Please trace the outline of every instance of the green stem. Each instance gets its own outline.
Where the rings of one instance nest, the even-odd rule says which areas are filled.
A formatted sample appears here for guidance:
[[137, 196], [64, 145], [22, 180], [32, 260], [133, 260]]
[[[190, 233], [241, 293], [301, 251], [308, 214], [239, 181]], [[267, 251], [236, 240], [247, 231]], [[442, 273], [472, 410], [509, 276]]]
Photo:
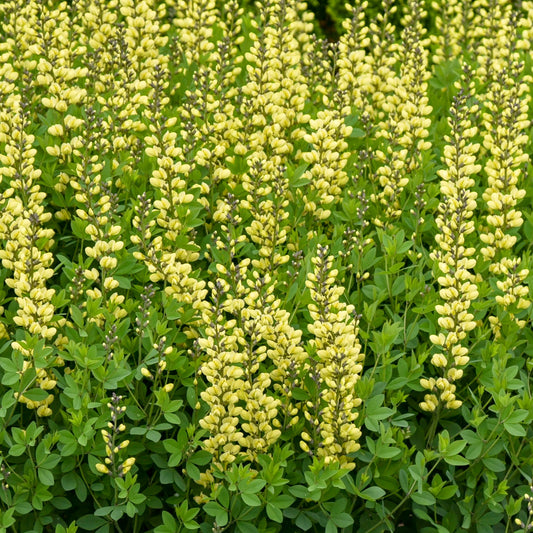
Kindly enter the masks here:
[[427, 447], [430, 447], [435, 435], [442, 409], [442, 405], [443, 404], [439, 403], [438, 407], [433, 413], [431, 424], [427, 435], [426, 444]]

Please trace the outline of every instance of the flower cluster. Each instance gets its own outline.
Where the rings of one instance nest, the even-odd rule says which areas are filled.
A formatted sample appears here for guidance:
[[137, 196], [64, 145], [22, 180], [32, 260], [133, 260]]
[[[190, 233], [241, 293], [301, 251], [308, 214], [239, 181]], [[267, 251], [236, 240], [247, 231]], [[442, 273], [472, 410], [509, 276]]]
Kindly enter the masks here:
[[478, 129], [473, 124], [473, 117], [478, 108], [471, 100], [473, 84], [467, 80], [454, 98], [448, 121], [450, 133], [444, 137], [447, 144], [444, 149], [443, 161], [445, 168], [438, 171], [442, 198], [436, 220], [439, 231], [435, 238], [438, 247], [430, 254], [439, 272], [437, 280], [441, 287], [439, 294], [444, 303], [436, 306], [436, 311], [439, 315], [438, 322], [442, 332], [429, 338], [438, 350], [431, 358], [431, 364], [442, 372], [442, 377], [421, 380], [422, 387], [429, 391], [420, 405], [423, 410], [433, 411], [441, 404], [450, 409], [457, 409], [462, 402], [456, 399], [454, 382], [462, 377], [464, 366], [469, 362], [468, 349], [464, 344], [468, 333], [475, 328], [474, 316], [470, 311], [471, 302], [479, 296], [472, 269], [476, 266], [475, 248], [467, 245], [467, 237], [475, 231], [473, 216], [476, 206], [477, 193], [473, 189], [475, 182], [472, 176], [480, 172], [481, 166], [475, 163], [480, 144], [471, 142]]
[[129, 457], [122, 461], [119, 458], [121, 451], [126, 449], [129, 444], [129, 440], [124, 440], [118, 444], [118, 436], [127, 429], [124, 423], [119, 422], [119, 418], [125, 411], [127, 407], [119, 405], [123, 397], [113, 393], [111, 400], [107, 405], [111, 413], [111, 420], [107, 423], [108, 429], [103, 429], [101, 432], [105, 445], [105, 450], [106, 456], [103, 463], [97, 463], [95, 467], [97, 471], [103, 474], [107, 474], [113, 477], [123, 477], [130, 471], [136, 460], [135, 457]]
[[[489, 271], [496, 276], [504, 278], [497, 281], [497, 287], [500, 292], [494, 297], [498, 307], [508, 312], [511, 319], [515, 320], [519, 327], [524, 327], [527, 321], [519, 319], [515, 315], [530, 307], [529, 288], [523, 283], [530, 271], [521, 267], [521, 258], [512, 253], [518, 239], [516, 232], [523, 224], [522, 212], [516, 207], [526, 194], [525, 189], [518, 188], [524, 169], [530, 158], [525, 149], [528, 139], [526, 132], [530, 125], [528, 117], [529, 91], [528, 79], [523, 78], [523, 64], [520, 60], [518, 52], [513, 50], [517, 43], [516, 20], [509, 21], [510, 34], [501, 36], [510, 54], [505, 63], [492, 63], [490, 71], [491, 75], [483, 102], [485, 106], [483, 116], [484, 135], [483, 145], [490, 155], [484, 167], [488, 184], [482, 196], [487, 208], [486, 227], [480, 237], [485, 246], [480, 250], [485, 261], [490, 262]], [[501, 320], [497, 315], [489, 317], [495, 336], [500, 334]]]
[[397, 6], [393, 5], [393, 0], [382, 0], [381, 12], [377, 14], [375, 21], [369, 21], [370, 53], [365, 57], [370, 66], [370, 75], [368, 95], [369, 101], [366, 110], [374, 121], [381, 122], [385, 117], [385, 107], [390, 110], [387, 104], [391, 94], [395, 89], [398, 78], [395, 72], [395, 68], [398, 58], [398, 45], [395, 41], [395, 28], [390, 21], [397, 10]]
[[431, 143], [426, 140], [431, 119], [427, 118], [432, 111], [427, 95], [429, 73], [427, 69], [428, 59], [428, 39], [423, 37], [426, 31], [422, 24], [422, 20], [427, 14], [418, 0], [411, 0], [402, 33], [402, 45], [399, 51], [401, 63], [400, 76], [395, 82], [394, 91], [387, 96], [382, 108], [389, 113], [387, 120], [383, 122], [378, 135], [384, 138], [387, 144], [385, 151], [378, 150], [375, 155], [383, 164], [379, 167], [376, 174], [380, 184], [383, 189], [378, 196], [379, 201], [385, 206], [385, 219], [391, 221], [401, 215], [400, 195], [409, 182], [409, 178], [420, 165], [420, 155], [431, 147]]
[[338, 45], [336, 67], [338, 71], [338, 90], [345, 95], [345, 104], [350, 109], [361, 109], [367, 101], [368, 95], [371, 91], [371, 68], [366, 55], [366, 49], [370, 43], [369, 30], [365, 23], [365, 10], [368, 6], [368, 1], [363, 1], [354, 6], [346, 4], [349, 16], [342, 24], [345, 33], [340, 37]]
[[294, 150], [292, 138], [299, 139], [304, 132], [299, 128], [292, 129], [295, 124], [305, 124], [309, 119], [309, 115], [302, 113], [308, 89], [301, 67], [301, 49], [305, 50], [311, 28], [309, 13], [301, 13], [306, 5], [301, 2], [263, 2], [259, 3], [259, 20], [252, 19], [251, 23], [256, 31], [250, 35], [253, 41], [252, 48], [244, 55], [249, 63], [247, 69], [249, 80], [243, 88], [243, 97], [240, 109], [246, 120], [238, 147], [242, 146], [245, 151], [255, 153], [250, 160], [265, 159], [265, 171], [271, 172], [275, 167], [286, 164], [286, 159]]
[[[341, 197], [342, 189], [349, 180], [345, 168], [350, 154], [347, 150], [348, 145], [345, 139], [352, 133], [352, 127], [344, 124], [344, 120], [341, 114], [336, 108], [319, 111], [316, 119], [311, 119], [309, 123], [313, 131], [304, 135], [303, 139], [311, 145], [312, 149], [301, 154], [302, 160], [310, 165], [310, 169], [305, 172], [302, 177], [309, 180], [309, 193], [304, 196], [305, 211], [313, 214], [319, 219], [327, 219], [331, 214], [331, 204], [337, 203]], [[316, 201], [311, 199], [316, 197]]]
[[[210, 406], [209, 414], [200, 421], [201, 427], [209, 430], [210, 435], [203, 443], [203, 447], [214, 456], [216, 466], [224, 468], [240, 455], [253, 460], [259, 453], [263, 453], [280, 437], [280, 430], [272, 427], [279, 424], [276, 419], [280, 402], [267, 393], [273, 377], [268, 372], [260, 371], [269, 354], [284, 362], [286, 355], [282, 358], [274, 352], [268, 350], [264, 340], [274, 341], [272, 315], [276, 310], [272, 294], [274, 286], [268, 276], [262, 277], [255, 271], [252, 277], [247, 277], [249, 259], [228, 268], [221, 264], [216, 265], [220, 276], [215, 282], [209, 282], [214, 303], [209, 310], [204, 311], [205, 333], [197, 342], [200, 349], [208, 355], [200, 370], [210, 385], [201, 394], [201, 399]], [[280, 369], [281, 374], [275, 377], [279, 380], [288, 369], [285, 363]], [[207, 482], [210, 475], [207, 471], [202, 480]], [[229, 242], [228, 247], [234, 250], [234, 243]], [[288, 414], [295, 415], [289, 405]]]
[[472, 36], [468, 29], [472, 26], [472, 21], [474, 17], [473, 2], [462, 0], [450, 0], [444, 3], [434, 1], [431, 5], [436, 12], [435, 23], [439, 31], [431, 36], [431, 41], [437, 45], [432, 58], [434, 63], [438, 64], [452, 60], [468, 49], [471, 43], [469, 42]]
[[304, 451], [323, 457], [326, 462], [336, 461], [345, 468], [354, 468], [354, 464], [347, 455], [359, 449], [358, 440], [362, 434], [356, 422], [359, 415], [355, 409], [361, 405], [361, 399], [357, 397], [356, 386], [362, 371], [362, 363], [364, 359], [358, 339], [358, 318], [354, 311], [354, 306], [339, 301], [345, 289], [335, 283], [339, 271], [332, 268], [334, 258], [330, 254], [327, 246], [318, 246], [317, 256], [313, 258], [314, 270], [307, 275], [306, 285], [310, 290], [312, 302], [307, 306], [313, 323], [308, 325], [308, 330], [314, 336], [310, 343], [315, 355], [314, 360], [304, 365], [316, 381], [318, 396], [317, 401], [308, 401], [304, 412], [305, 417], [312, 427], [311, 433], [302, 432], [300, 445]]
[[[85, 136], [79, 136], [71, 155], [77, 160], [74, 175], [69, 176], [69, 183], [74, 192], [74, 198], [80, 207], [76, 208], [76, 215], [83, 224], [85, 233], [93, 245], [85, 247], [85, 254], [98, 262], [99, 271], [95, 268], [84, 270], [86, 280], [94, 282], [100, 278], [100, 287], [88, 288], [86, 292], [91, 299], [102, 298], [107, 304], [108, 309], [116, 319], [123, 318], [127, 313], [123, 307], [124, 297], [115, 290], [119, 287], [119, 282], [112, 274], [117, 268], [118, 262], [117, 253], [123, 249], [124, 243], [120, 238], [122, 228], [116, 219], [117, 197], [112, 190], [112, 183], [102, 179], [106, 169], [98, 153], [105, 148], [107, 141], [101, 137], [101, 120], [97, 118], [94, 108], [88, 108], [86, 112], [85, 129]], [[89, 318], [102, 326], [105, 317], [101, 315]]]
[[252, 260], [252, 266], [262, 272], [273, 272], [278, 268], [289, 261], [289, 256], [280, 254], [279, 249], [286, 242], [288, 232], [286, 228], [289, 214], [286, 208], [289, 204], [288, 193], [288, 181], [285, 175], [285, 167], [279, 167], [273, 168], [273, 176], [264, 170], [265, 165], [262, 159], [257, 159], [252, 163], [249, 171], [243, 178], [243, 187], [248, 193], [246, 200], [240, 202], [240, 207], [247, 210], [252, 216], [252, 221], [246, 230], [252, 241], [258, 245], [260, 259]]
[[[59, 345], [64, 337], [56, 335], [58, 326], [64, 325], [65, 319], [58, 319], [54, 316], [55, 308], [52, 301], [56, 291], [46, 286], [53, 273], [53, 255], [50, 251], [54, 243], [54, 231], [45, 225], [53, 216], [42, 206], [46, 195], [37, 183], [42, 171], [34, 166], [37, 150], [33, 147], [35, 136], [29, 133], [30, 117], [28, 93], [11, 95], [1, 118], [0, 142], [5, 143], [4, 154], [0, 154], [0, 177], [9, 182], [0, 199], [0, 239], [4, 240], [5, 246], [0, 251], [2, 266], [14, 274], [5, 280], [6, 285], [14, 291], [18, 307], [13, 323], [29, 333], [32, 337], [50, 342], [54, 337]], [[36, 384], [43, 390], [52, 390], [57, 382], [46, 368], [35, 368], [33, 350], [25, 341], [13, 343], [12, 347], [22, 353], [25, 357], [22, 375], [30, 369], [35, 373]], [[36, 409], [39, 416], [50, 416], [53, 412], [49, 407], [54, 397], [50, 394], [44, 400], [32, 401], [22, 394], [16, 393], [17, 399], [31, 409]], [[50, 363], [61, 364], [61, 358], [56, 360], [50, 359]], [[0, 329], [2, 336], [8, 336], [6, 329]]]

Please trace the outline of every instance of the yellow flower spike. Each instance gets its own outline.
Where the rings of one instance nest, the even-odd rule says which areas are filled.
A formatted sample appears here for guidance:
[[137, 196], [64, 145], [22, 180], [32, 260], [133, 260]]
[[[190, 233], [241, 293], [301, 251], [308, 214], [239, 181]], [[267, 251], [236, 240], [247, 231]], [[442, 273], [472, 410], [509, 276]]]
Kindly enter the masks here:
[[419, 0], [410, 0], [406, 14], [399, 53], [401, 65], [399, 77], [392, 77], [388, 94], [384, 95], [383, 109], [388, 113], [387, 121], [381, 121], [379, 134], [386, 142], [386, 151], [379, 151], [375, 154], [382, 164], [375, 174], [375, 178], [383, 188], [374, 199], [384, 205], [389, 225], [401, 215], [400, 200], [402, 192], [409, 182], [409, 177], [420, 165], [422, 151], [430, 149], [431, 143], [423, 140], [429, 135], [428, 130], [431, 123], [429, 116], [432, 110], [428, 103], [427, 91], [430, 74], [427, 68], [428, 59], [426, 31], [421, 21], [427, 14]]
[[[488, 209], [486, 220], [487, 226], [480, 237], [485, 246], [481, 250], [482, 257], [489, 262], [489, 271], [500, 278], [497, 283], [499, 293], [494, 295], [495, 306], [502, 308], [519, 327], [523, 327], [527, 322], [513, 318], [515, 314], [529, 307], [529, 300], [519, 300], [516, 296], [528, 296], [529, 290], [523, 283], [529, 273], [527, 269], [521, 269], [521, 257], [514, 256], [513, 249], [518, 239], [510, 233], [523, 224], [522, 212], [516, 207], [527, 191], [519, 188], [519, 180], [523, 173], [521, 169], [529, 160], [529, 155], [524, 151], [528, 140], [527, 132], [530, 124], [528, 118], [530, 97], [522, 59], [518, 45], [520, 41], [518, 23], [509, 6], [497, 1], [493, 10], [481, 10], [490, 19], [498, 20], [498, 27], [504, 28], [498, 35], [498, 39], [487, 30], [483, 38], [484, 46], [480, 60], [481, 67], [477, 73], [487, 83], [487, 89], [482, 99], [483, 109], [483, 145], [489, 156], [484, 168], [488, 184], [482, 196]], [[495, 337], [499, 337], [501, 325], [496, 318], [489, 316]]]
[[444, 331], [430, 337], [430, 341], [439, 349], [431, 358], [431, 363], [443, 377], [419, 380], [422, 387], [433, 391], [435, 386], [441, 391], [439, 400], [434, 394], [426, 395], [420, 405], [423, 411], [434, 411], [439, 404], [449, 409], [458, 408], [462, 403], [455, 399], [455, 387], [449, 380], [461, 379], [463, 372], [460, 368], [469, 363], [468, 350], [463, 344], [468, 333], [476, 327], [472, 314], [468, 312], [471, 302], [478, 297], [476, 277], [471, 271], [476, 265], [475, 248], [464, 246], [465, 238], [475, 230], [470, 220], [476, 207], [477, 193], [471, 190], [476, 182], [470, 177], [480, 171], [480, 165], [474, 164], [479, 145], [470, 141], [477, 132], [472, 120], [472, 108], [469, 104], [470, 92], [470, 71], [464, 66], [463, 81], [459, 94], [454, 97], [451, 116], [448, 120], [450, 133], [444, 137], [446, 142], [442, 157], [445, 168], [438, 171], [440, 179], [441, 202], [436, 220], [439, 231], [435, 238], [437, 246], [430, 255], [442, 274], [437, 276], [437, 281], [441, 287], [439, 294], [444, 303], [435, 305], [435, 311], [439, 316], [437, 323]]
[[[315, 351], [319, 360], [312, 366], [306, 363], [306, 369], [317, 383], [321, 393], [321, 400], [325, 403], [318, 413], [314, 401], [307, 401], [304, 413], [307, 420], [311, 422], [313, 429], [312, 437], [308, 432], [302, 432], [301, 449], [309, 447], [312, 453], [331, 461], [337, 461], [341, 464], [348, 464], [347, 454], [358, 446], [353, 444], [360, 438], [361, 432], [356, 423], [359, 414], [355, 410], [362, 402], [356, 395], [356, 385], [360, 378], [364, 358], [358, 338], [358, 321], [353, 305], [347, 305], [339, 300], [345, 289], [337, 284], [336, 278], [338, 271], [332, 268], [334, 258], [328, 255], [328, 247], [319, 246], [317, 256], [313, 257], [314, 271], [307, 276], [312, 302], [307, 308], [314, 322], [307, 327], [314, 337], [310, 342]], [[313, 442], [312, 448], [308, 443]]]
[[[0, 180], [7, 176], [9, 185], [1, 195], [5, 203], [0, 216], [0, 232], [4, 241], [0, 251], [0, 257], [3, 267], [12, 273], [5, 279], [5, 284], [13, 290], [18, 307], [13, 322], [35, 338], [49, 342], [56, 334], [58, 329], [50, 324], [54, 319], [54, 308], [51, 302], [56, 291], [47, 287], [48, 280], [53, 276], [53, 255], [49, 251], [54, 244], [52, 229], [46, 228], [47, 223], [52, 217], [52, 213], [45, 212], [46, 196], [37, 182], [42, 172], [34, 167], [37, 150], [33, 147], [35, 136], [26, 132], [30, 126], [29, 115], [25, 110], [25, 94], [7, 103], [2, 112], [2, 133], [4, 146], [1, 161]], [[49, 416], [53, 413], [49, 407], [55, 397], [51, 394], [42, 402], [28, 402], [22, 394], [17, 399], [29, 408], [37, 409], [37, 416]], [[57, 383], [43, 368], [36, 369], [37, 383], [43, 390], [52, 390]], [[18, 349], [24, 357], [33, 360], [33, 353], [24, 342], [15, 342], [12, 349]], [[33, 366], [24, 362], [24, 369]], [[0, 327], [0, 333], [3, 337], [4, 327]], [[53, 359], [46, 362], [53, 363]]]

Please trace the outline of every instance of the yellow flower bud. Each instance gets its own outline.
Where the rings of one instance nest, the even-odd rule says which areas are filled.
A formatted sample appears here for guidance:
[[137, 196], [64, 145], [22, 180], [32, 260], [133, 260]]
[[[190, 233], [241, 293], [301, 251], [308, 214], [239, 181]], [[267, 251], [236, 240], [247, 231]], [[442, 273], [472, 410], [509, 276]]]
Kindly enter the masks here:
[[153, 375], [151, 373], [146, 367], [142, 367], [141, 370], [141, 374], [145, 377], [149, 379], [153, 379]]
[[50, 155], [57, 157], [61, 154], [61, 150], [59, 146], [58, 145], [55, 145], [51, 146], [47, 146], [46, 149], [47, 153]]
[[54, 125], [49, 127], [47, 131], [50, 135], [55, 136], [63, 136], [64, 134], [64, 129], [62, 125], [60, 124], [56, 124]]
[[99, 463], [95, 465], [96, 470], [101, 473], [103, 474], [107, 474], [110, 472], [108, 467], [104, 464], [103, 463]]

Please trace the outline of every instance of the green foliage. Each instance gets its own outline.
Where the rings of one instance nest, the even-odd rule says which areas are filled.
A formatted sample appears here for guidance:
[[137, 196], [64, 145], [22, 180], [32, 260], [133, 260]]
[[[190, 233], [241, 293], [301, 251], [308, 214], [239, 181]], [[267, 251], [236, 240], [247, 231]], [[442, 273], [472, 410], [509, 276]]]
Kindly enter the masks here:
[[[308, 135], [327, 130], [309, 124], [325, 109], [332, 88], [312, 88], [296, 124], [281, 140], [293, 144], [285, 163], [252, 175], [251, 146], [237, 147], [236, 139], [258, 139], [282, 113], [271, 104], [263, 125], [264, 94], [253, 115], [246, 98], [253, 11], [246, 11], [236, 64], [208, 58], [210, 47], [193, 44], [202, 20], [179, 22], [162, 32], [171, 38], [159, 49], [148, 40], [145, 72], [124, 38], [128, 5], [113, 7], [100, 35], [92, 25], [90, 8], [60, 35], [66, 56], [79, 24], [86, 33], [67, 73], [45, 60], [48, 44], [57, 17], [42, 14], [56, 7], [71, 16], [58, 2], [33, 2], [34, 32], [45, 35], [40, 47], [17, 40], [19, 26], [9, 24], [24, 2], [6, 2], [0, 12], [2, 51], [8, 50], [0, 80], [0, 250], [0, 533], [145, 533], [207, 532], [272, 533], [295, 531], [354, 533], [417, 531], [424, 533], [469, 533], [529, 531], [533, 469], [532, 308], [512, 312], [493, 303], [500, 286], [483, 256], [476, 252], [479, 296], [470, 307], [476, 326], [468, 343], [470, 360], [456, 392], [462, 403], [459, 409], [424, 410], [421, 378], [441, 376], [429, 364], [436, 350], [430, 339], [439, 332], [439, 266], [433, 257], [441, 195], [439, 183], [449, 128], [448, 117], [463, 70], [458, 58], [428, 67], [432, 148], [424, 151], [401, 196], [401, 214], [385, 221], [386, 203], [375, 201], [383, 187], [375, 176], [388, 141], [357, 111], [342, 119], [352, 129], [345, 139], [347, 183], [323, 205], [332, 212], [323, 219], [305, 205], [321, 199], [310, 164], [300, 156], [314, 149]], [[311, 328], [314, 302], [308, 284], [319, 245], [327, 246], [333, 258], [334, 282], [345, 290], [336, 303], [356, 326], [364, 358], [358, 383], [345, 395], [362, 401], [355, 408], [360, 447], [342, 463], [305, 449], [301, 435], [311, 427], [311, 407], [322, 417], [329, 382], [315, 378], [322, 357]], [[211, 435], [205, 420], [219, 409], [207, 391], [221, 385], [221, 351], [228, 371], [242, 380], [239, 391], [256, 391], [233, 402], [240, 429], [257, 421], [241, 415], [256, 402], [255, 418], [269, 411], [258, 399], [263, 388], [275, 403], [270, 443], [259, 442], [247, 457], [243, 437], [218, 429], [223, 441], [238, 443], [242, 451], [226, 462], [205, 448]], [[88, 67], [75, 89], [98, 92], [89, 68], [103, 62], [98, 97], [87, 103], [70, 101], [66, 111], [44, 105], [57, 84], [64, 92], [76, 68]], [[525, 223], [510, 230], [523, 269], [531, 269], [531, 164], [521, 175], [527, 200], [521, 204]], [[309, 0], [324, 36], [337, 37], [346, 14], [341, 0]], [[150, 155], [170, 132], [181, 151], [166, 159], [187, 165], [172, 176], [173, 189], [154, 185], [164, 174], [160, 154]], [[261, 217], [273, 205], [284, 236], [270, 250], [251, 229], [269, 227]], [[21, 136], [9, 120], [24, 120], [26, 107], [29, 118], [20, 129], [35, 138], [16, 165], [9, 158]], [[281, 369], [274, 358], [301, 346], [308, 367]], [[81, 120], [85, 129], [60, 140], [50, 129], [68, 117]], [[104, 261], [92, 250], [96, 243], [122, 242]], [[475, 212], [476, 235], [486, 230], [487, 207]], [[41, 170], [28, 187], [16, 182], [28, 167]], [[217, 19], [203, 45], [228, 29]], [[372, 0], [366, 11], [367, 22], [380, 12], [381, 1]], [[254, 311], [261, 307], [268, 320], [253, 331]], [[54, 234], [32, 234], [19, 241], [22, 230], [37, 226]], [[181, 23], [192, 27], [189, 41], [175, 38]], [[122, 24], [109, 42], [101, 35], [118, 20]], [[151, 24], [143, 23], [129, 22], [130, 38]], [[496, 312], [502, 328], [497, 338], [488, 320]], [[162, 117], [149, 106], [168, 97]], [[158, 75], [168, 63], [168, 84], [158, 86]], [[51, 219], [27, 215], [40, 204]], [[214, 113], [208, 106], [219, 97], [227, 106]], [[274, 143], [257, 146], [275, 160]], [[227, 152], [217, 160], [216, 148], [229, 138]], [[398, 27], [405, 2], [399, 2], [393, 21]], [[220, 389], [218, 396], [230, 406], [232, 392]], [[52, 152], [64, 142], [68, 146], [62, 159]], [[483, 145], [478, 158], [485, 165], [490, 150]], [[239, 69], [228, 88], [226, 75], [236, 65]], [[50, 69], [61, 82], [40, 80]], [[289, 328], [302, 333], [281, 344]], [[90, 199], [80, 199], [82, 185], [92, 190]], [[531, 59], [524, 47], [526, 73], [531, 73]], [[279, 179], [260, 183], [267, 171]], [[480, 199], [485, 189], [481, 181], [474, 187]], [[481, 95], [485, 84], [476, 78], [474, 85]], [[44, 325], [57, 330], [48, 336], [39, 328]], [[228, 113], [242, 121], [229, 127]], [[263, 419], [257, 440], [266, 439]], [[101, 232], [96, 240], [90, 229], [96, 224]], [[331, 64], [332, 86], [339, 65]], [[99, 38], [107, 41], [108, 50], [98, 48]], [[107, 2], [88, 2], [95, 10]], [[54, 292], [37, 301], [45, 288]], [[465, 49], [463, 59], [476, 64]], [[93, 169], [93, 155], [103, 166]], [[147, 84], [135, 85], [146, 74]], [[213, 360], [213, 375], [205, 369]]]

